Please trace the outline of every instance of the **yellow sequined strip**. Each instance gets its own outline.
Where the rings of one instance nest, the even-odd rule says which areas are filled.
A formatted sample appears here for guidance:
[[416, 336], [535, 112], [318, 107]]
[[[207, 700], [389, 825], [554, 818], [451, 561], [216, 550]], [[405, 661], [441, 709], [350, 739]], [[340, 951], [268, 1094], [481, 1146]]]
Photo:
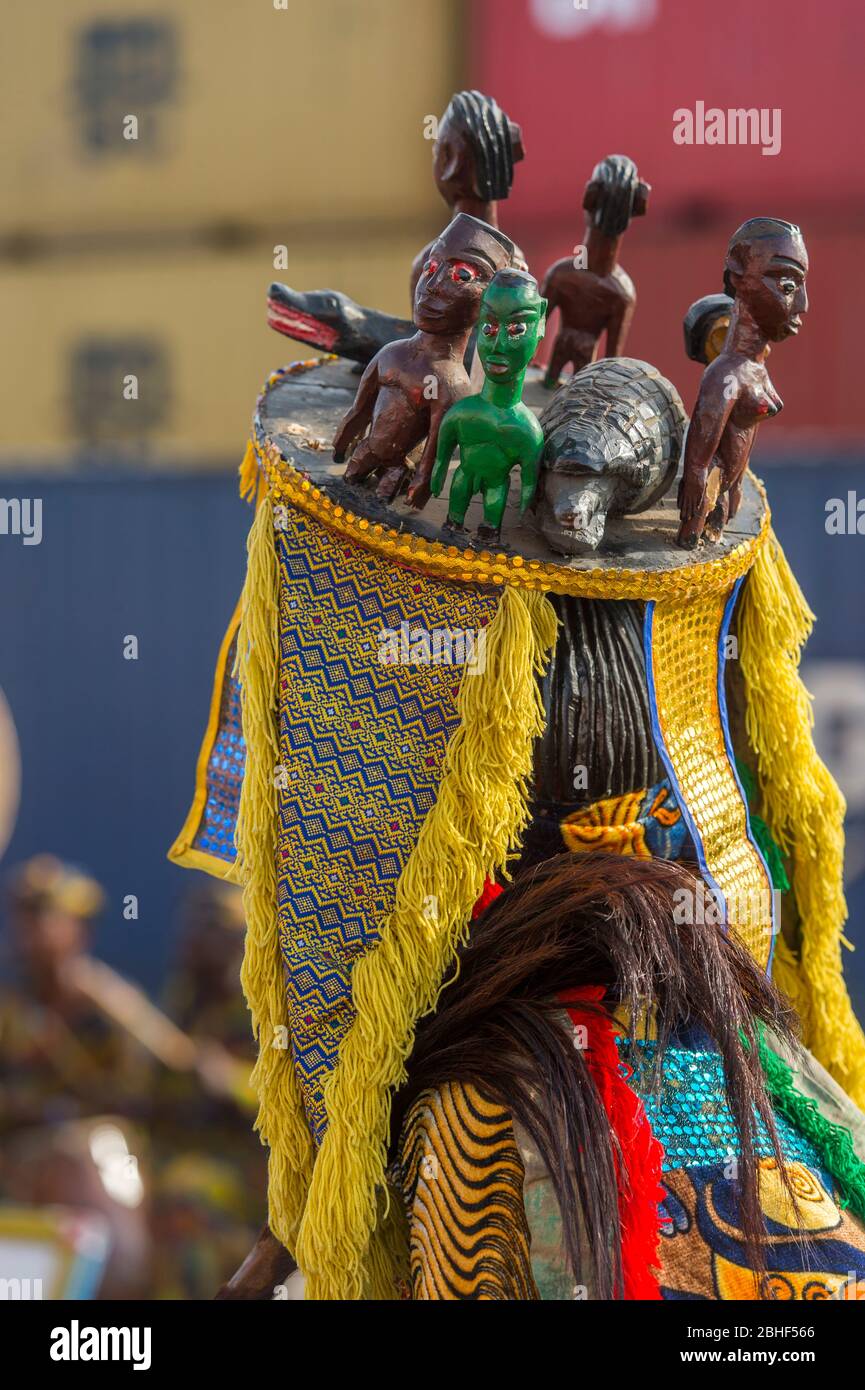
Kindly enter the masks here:
[[687, 604], [660, 603], [654, 608], [651, 649], [652, 675], [659, 729], [679, 788], [679, 803], [686, 806], [698, 832], [709, 873], [726, 898], [729, 925], [763, 968], [768, 966], [772, 941], [772, 886], [759, 853], [748, 837], [745, 805], [727, 753], [718, 698], [718, 641], [728, 593], [702, 594]]
[[[450, 546], [379, 524], [357, 515], [334, 502], [282, 456], [275, 444], [254, 439], [253, 444], [273, 502], [292, 503], [341, 535], [382, 556], [432, 576], [457, 582], [487, 585], [511, 585], [525, 589], [589, 598], [651, 600], [677, 602], [709, 593], [727, 596], [736, 580], [748, 572], [769, 534], [770, 513], [762, 485], [753, 479], [765, 504], [759, 533], [723, 557], [703, 563], [685, 558], [677, 568], [656, 571], [609, 567], [581, 570], [515, 555]], [[312, 370], [335, 358], [299, 362], [269, 377], [262, 394], [289, 374]]]

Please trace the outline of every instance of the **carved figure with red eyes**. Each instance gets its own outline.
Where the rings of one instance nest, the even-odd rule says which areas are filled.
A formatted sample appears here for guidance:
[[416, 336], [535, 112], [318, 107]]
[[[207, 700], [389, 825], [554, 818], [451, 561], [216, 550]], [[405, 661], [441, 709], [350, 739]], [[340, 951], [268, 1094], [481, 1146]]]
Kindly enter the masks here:
[[[515, 246], [504, 234], [468, 214], [460, 213], [432, 245], [415, 290], [413, 321], [417, 331], [411, 338], [390, 342], [371, 360], [362, 377], [353, 406], [339, 426], [332, 446], [337, 463], [344, 460], [354, 442], [359, 439], [345, 469], [345, 479], [358, 482], [375, 476], [377, 496], [391, 502], [410, 479], [409, 502], [420, 509], [430, 497], [430, 481], [441, 422], [449, 407], [472, 390], [464, 360], [470, 334], [478, 319], [482, 295], [497, 271], [511, 267]], [[408, 456], [423, 440], [427, 440], [413, 477], [409, 478]]]

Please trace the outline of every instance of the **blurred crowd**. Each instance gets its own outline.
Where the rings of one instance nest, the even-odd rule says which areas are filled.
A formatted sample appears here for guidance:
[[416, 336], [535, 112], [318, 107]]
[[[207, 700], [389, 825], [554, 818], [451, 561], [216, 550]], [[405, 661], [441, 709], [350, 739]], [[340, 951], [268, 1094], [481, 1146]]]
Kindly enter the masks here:
[[[14, 871], [7, 881], [4, 985], [0, 994], [0, 1280], [18, 1280], [21, 1270], [57, 1269], [54, 1287], [35, 1296], [192, 1299], [211, 1298], [244, 1257], [265, 1217], [266, 1155], [253, 1129], [256, 1108], [249, 1080], [255, 1050], [239, 980], [244, 926], [239, 889], [209, 879], [193, 889], [183, 907], [176, 955], [163, 999], [157, 1003], [90, 952], [92, 934], [104, 904], [103, 888], [85, 872], [42, 854]], [[53, 1248], [54, 1260], [39, 1265], [39, 1242]]]

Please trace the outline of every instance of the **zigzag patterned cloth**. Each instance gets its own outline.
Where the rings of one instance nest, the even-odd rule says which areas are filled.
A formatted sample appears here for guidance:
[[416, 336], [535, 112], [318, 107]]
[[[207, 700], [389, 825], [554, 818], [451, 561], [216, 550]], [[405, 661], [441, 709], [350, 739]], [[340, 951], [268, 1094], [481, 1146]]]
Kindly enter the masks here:
[[532, 1238], [523, 1201], [525, 1168], [517, 1146], [510, 1112], [469, 1085], [450, 1084], [422, 1093], [412, 1107], [402, 1133], [398, 1176], [409, 1215], [411, 1296], [415, 1300], [531, 1300], [539, 1298], [531, 1263]]
[[319, 1144], [326, 1128], [323, 1088], [354, 1016], [350, 983], [353, 962], [376, 941], [394, 902], [396, 883], [436, 797], [446, 745], [458, 726], [457, 698], [464, 668], [434, 658], [449, 646], [442, 637], [451, 634], [450, 653], [464, 656], [483, 648], [481, 634], [495, 614], [499, 597], [493, 592], [448, 584], [396, 566], [341, 539], [298, 510], [286, 508], [279, 538], [280, 598], [278, 907], [281, 945], [286, 965], [291, 1044], [309, 1122]]

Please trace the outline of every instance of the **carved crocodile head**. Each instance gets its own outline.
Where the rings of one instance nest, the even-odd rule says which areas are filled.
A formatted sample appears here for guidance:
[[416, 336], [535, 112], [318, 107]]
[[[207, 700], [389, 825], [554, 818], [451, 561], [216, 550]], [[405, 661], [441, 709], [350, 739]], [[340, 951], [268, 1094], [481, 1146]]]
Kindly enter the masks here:
[[268, 297], [267, 322], [271, 328], [295, 341], [365, 364], [372, 358], [385, 342], [412, 335], [416, 331], [412, 322], [392, 318], [377, 311], [358, 305], [345, 294], [331, 289], [299, 291], [277, 281], [269, 286]]

